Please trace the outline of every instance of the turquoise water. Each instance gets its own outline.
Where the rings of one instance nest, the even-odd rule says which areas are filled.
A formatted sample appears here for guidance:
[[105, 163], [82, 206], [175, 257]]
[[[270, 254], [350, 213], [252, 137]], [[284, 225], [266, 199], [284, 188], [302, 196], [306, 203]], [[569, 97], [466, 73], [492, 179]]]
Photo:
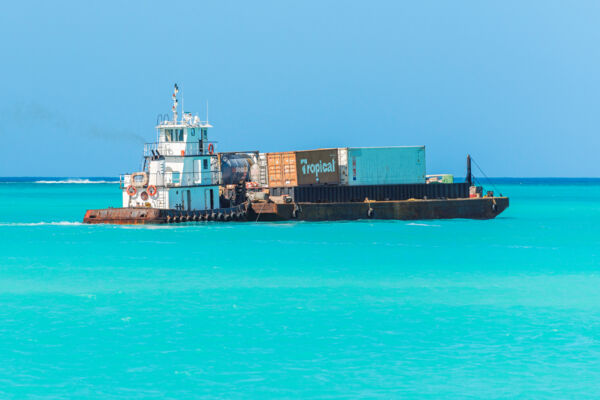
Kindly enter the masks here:
[[600, 181], [505, 181], [496, 182], [500, 190], [511, 197], [511, 207], [494, 221], [419, 221], [315, 223], [205, 223], [157, 227], [87, 226], [79, 224], [86, 208], [118, 206], [121, 198], [116, 184], [0, 183], [0, 399], [58, 399], [323, 398], [515, 398], [588, 399], [600, 394]]

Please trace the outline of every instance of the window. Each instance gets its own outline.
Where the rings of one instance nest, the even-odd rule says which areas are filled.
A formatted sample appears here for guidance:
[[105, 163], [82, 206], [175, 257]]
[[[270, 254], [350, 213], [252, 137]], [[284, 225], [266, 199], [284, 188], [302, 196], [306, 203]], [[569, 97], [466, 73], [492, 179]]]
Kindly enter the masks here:
[[166, 129], [164, 130], [165, 140], [167, 142], [178, 142], [176, 141], [183, 142], [184, 140], [184, 129]]
[[208, 168], [208, 161], [209, 160], [205, 159], [203, 161], [203, 169], [207, 170]]
[[191, 136], [195, 136], [195, 128], [191, 128], [189, 131], [191, 134]]
[[175, 184], [179, 184], [180, 182], [180, 172], [172, 172], [172, 182]]
[[202, 138], [203, 140], [207, 140], [207, 130], [206, 128], [202, 128], [201, 130]]

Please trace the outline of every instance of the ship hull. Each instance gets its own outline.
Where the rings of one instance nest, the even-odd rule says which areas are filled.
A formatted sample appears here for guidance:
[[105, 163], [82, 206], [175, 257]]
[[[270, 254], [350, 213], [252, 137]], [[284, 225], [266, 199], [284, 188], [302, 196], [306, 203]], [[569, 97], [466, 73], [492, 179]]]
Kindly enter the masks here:
[[309, 203], [267, 204], [254, 203], [248, 217], [258, 221], [289, 220], [323, 221], [370, 219], [407, 220], [453, 219], [457, 218], [470, 219], [492, 219], [504, 211], [509, 205], [509, 199], [505, 197], [488, 198], [418, 200], [384, 201], [337, 203]]
[[247, 213], [247, 205], [242, 205], [235, 207], [210, 210], [188, 210], [190, 211], [149, 208], [143, 207], [119, 208], [95, 209], [86, 211], [83, 222], [89, 224], [119, 224], [128, 225], [151, 224], [174, 223], [201, 221], [224, 221], [245, 220]]
[[167, 210], [148, 208], [112, 208], [87, 211], [83, 222], [91, 224], [153, 224], [201, 221], [286, 221], [290, 220], [313, 221], [329, 221], [371, 219], [400, 220], [462, 219], [493, 219], [509, 206], [509, 199], [505, 197], [485, 198], [387, 201], [332, 203], [289, 203], [281, 204], [262, 202], [225, 209], [194, 211]]

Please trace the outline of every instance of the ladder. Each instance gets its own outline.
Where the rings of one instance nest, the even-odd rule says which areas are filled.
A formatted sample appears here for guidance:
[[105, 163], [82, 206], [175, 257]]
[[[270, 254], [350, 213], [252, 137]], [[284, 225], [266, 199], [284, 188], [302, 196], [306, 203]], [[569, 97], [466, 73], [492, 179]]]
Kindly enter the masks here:
[[158, 193], [157, 204], [157, 208], [164, 209], [166, 208], [166, 198], [168, 191], [166, 190], [159, 190]]

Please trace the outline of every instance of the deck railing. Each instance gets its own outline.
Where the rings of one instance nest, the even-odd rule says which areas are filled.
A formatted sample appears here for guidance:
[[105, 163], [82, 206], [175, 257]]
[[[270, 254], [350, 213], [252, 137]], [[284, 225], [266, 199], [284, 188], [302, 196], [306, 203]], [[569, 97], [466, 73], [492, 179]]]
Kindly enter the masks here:
[[217, 142], [211, 141], [199, 141], [195, 142], [162, 142], [146, 143], [144, 146], [144, 157], [169, 156], [195, 156], [216, 154], [216, 146]]
[[130, 186], [139, 187], [146, 187], [152, 185], [159, 187], [173, 187], [196, 186], [219, 185], [221, 182], [221, 174], [217, 169], [211, 170], [204, 170], [196, 172], [189, 172], [181, 173], [173, 171], [167, 171], [163, 173], [125, 174], [120, 175], [120, 189]]

